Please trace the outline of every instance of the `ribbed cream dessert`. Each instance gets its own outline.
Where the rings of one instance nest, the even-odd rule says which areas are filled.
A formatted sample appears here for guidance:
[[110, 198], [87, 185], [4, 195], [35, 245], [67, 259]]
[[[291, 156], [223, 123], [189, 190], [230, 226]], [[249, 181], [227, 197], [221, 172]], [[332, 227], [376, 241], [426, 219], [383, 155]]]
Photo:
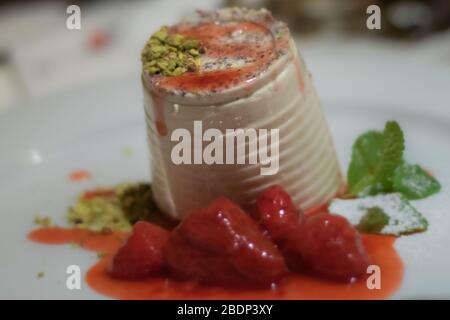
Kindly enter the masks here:
[[[343, 185], [343, 181], [332, 140], [317, 96], [309, 75], [285, 24], [274, 19], [268, 10], [255, 10], [235, 8], [226, 8], [211, 12], [199, 12], [194, 16], [167, 29], [168, 34], [181, 34], [187, 39], [196, 39], [200, 47], [195, 68], [176, 75], [165, 75], [159, 71], [144, 69], [142, 75], [144, 94], [144, 105], [147, 119], [148, 139], [151, 155], [152, 182], [155, 199], [161, 210], [176, 218], [181, 218], [192, 210], [206, 205], [212, 200], [220, 196], [225, 196], [248, 209], [260, 191], [273, 184], [280, 184], [290, 193], [296, 203], [304, 210], [322, 204], [333, 198]], [[279, 129], [279, 169], [274, 175], [261, 175], [262, 163], [252, 164], [233, 164], [207, 163], [175, 164], [171, 156], [173, 148], [180, 142], [171, 140], [172, 133], [179, 128], [185, 129], [194, 137], [194, 121], [202, 121], [202, 131], [212, 128], [217, 129], [225, 135], [227, 129]], [[191, 154], [195, 153], [199, 146], [192, 143]]]

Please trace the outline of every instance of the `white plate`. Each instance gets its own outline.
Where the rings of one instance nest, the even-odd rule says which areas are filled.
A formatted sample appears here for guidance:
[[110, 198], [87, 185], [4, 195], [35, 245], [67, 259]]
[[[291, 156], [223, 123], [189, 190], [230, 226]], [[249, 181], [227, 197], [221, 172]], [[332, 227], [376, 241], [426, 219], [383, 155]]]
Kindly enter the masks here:
[[[20, 108], [0, 117], [0, 233], [0, 298], [59, 298], [64, 299], [103, 298], [83, 283], [81, 290], [66, 290], [66, 266], [77, 263], [84, 271], [97, 259], [95, 254], [67, 246], [47, 246], [35, 244], [26, 239], [27, 232], [33, 228], [33, 215], [38, 214], [52, 217], [57, 224], [64, 225], [66, 209], [72, 203], [79, 192], [89, 187], [114, 184], [123, 181], [143, 180], [150, 176], [139, 80], [135, 79], [122, 79], [82, 90], [57, 96]], [[434, 172], [444, 186], [441, 193], [416, 204], [428, 218], [431, 228], [425, 233], [398, 239], [396, 246], [405, 264], [405, 280], [394, 298], [450, 298], [450, 278], [447, 273], [450, 267], [450, 172], [449, 168], [450, 150], [450, 122], [444, 118], [408, 110], [401, 100], [393, 100], [391, 104], [375, 105], [372, 100], [353, 102], [351, 98], [328, 100], [319, 87], [340, 159], [345, 171], [349, 159], [351, 145], [357, 135], [367, 129], [382, 128], [386, 119], [397, 119], [406, 130], [407, 144], [407, 158], [411, 161], [420, 163]], [[73, 183], [68, 180], [68, 173], [75, 169], [86, 169], [94, 173], [94, 179], [86, 182]], [[435, 90], [434, 98], [448, 106], [448, 94], [440, 90]], [[134, 154], [126, 156], [123, 151], [130, 147]], [[429, 82], [427, 97], [435, 86]], [[42, 271], [46, 275], [38, 279], [37, 273]]]

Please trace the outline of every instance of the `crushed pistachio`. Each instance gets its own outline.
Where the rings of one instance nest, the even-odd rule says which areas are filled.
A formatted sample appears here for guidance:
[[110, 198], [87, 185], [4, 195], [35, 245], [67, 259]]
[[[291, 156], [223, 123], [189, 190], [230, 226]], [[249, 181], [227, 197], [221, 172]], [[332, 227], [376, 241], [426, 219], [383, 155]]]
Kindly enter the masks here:
[[198, 70], [200, 63], [200, 53], [204, 51], [197, 40], [186, 37], [180, 34], [170, 34], [168, 28], [165, 26], [153, 34], [147, 42], [142, 51], [141, 56], [141, 60], [145, 71], [152, 75], [159, 74], [165, 76], [177, 76], [189, 71], [194, 71]]
[[45, 273], [41, 271], [42, 272], [38, 272], [37, 275], [38, 278], [43, 278], [45, 275]]
[[122, 149], [122, 154], [127, 157], [129, 157], [133, 155], [133, 149], [130, 147], [126, 147]]
[[113, 196], [103, 196], [100, 192], [98, 196], [85, 197], [85, 192], [79, 196], [76, 204], [68, 209], [68, 222], [75, 227], [96, 232], [127, 231], [131, 229], [131, 225], [122, 212], [118, 196], [122, 190], [123, 186], [119, 186], [114, 189]]
[[380, 208], [376, 207], [368, 208], [367, 212], [361, 219], [359, 223], [356, 227], [359, 231], [364, 233], [375, 234], [380, 233], [385, 226], [389, 224], [390, 217]]
[[151, 184], [145, 183], [139, 183], [130, 186], [122, 191], [120, 198], [121, 206], [126, 218], [133, 224], [139, 221], [147, 221], [158, 225], [164, 228], [171, 229], [179, 223], [160, 211], [154, 199]]
[[75, 227], [96, 232], [109, 233], [116, 231], [129, 231], [133, 224], [141, 220], [149, 221], [167, 227], [172, 227], [174, 222], [160, 213], [154, 201], [151, 185], [147, 183], [139, 183], [127, 184], [123, 183], [111, 188], [99, 188], [95, 190], [90, 190], [80, 194], [75, 205], [69, 208], [68, 213], [68, 220], [71, 225]]
[[153, 199], [153, 194], [152, 189], [150, 184], [141, 183], [130, 187], [125, 190], [120, 197], [121, 207], [126, 216], [129, 221], [133, 224], [140, 220], [145, 220], [150, 221], [152, 216], [158, 209]]
[[100, 259], [106, 256], [106, 253], [101, 252], [97, 252], [97, 258]]
[[53, 226], [53, 223], [51, 218], [49, 217], [42, 217], [38, 215], [37, 214], [34, 218], [34, 222], [35, 224], [45, 228]]

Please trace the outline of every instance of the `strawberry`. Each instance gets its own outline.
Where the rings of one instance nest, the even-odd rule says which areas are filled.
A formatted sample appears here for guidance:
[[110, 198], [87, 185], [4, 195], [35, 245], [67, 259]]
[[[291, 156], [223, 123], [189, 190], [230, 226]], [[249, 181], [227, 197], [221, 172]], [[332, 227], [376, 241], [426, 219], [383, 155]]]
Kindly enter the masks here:
[[317, 275], [336, 280], [350, 281], [361, 276], [366, 272], [367, 268], [370, 263], [370, 259], [365, 251], [358, 231], [343, 217], [325, 212], [321, 212], [307, 217], [296, 234], [292, 234], [282, 249], [285, 258], [291, 270], [297, 272], [306, 272]]
[[296, 272], [306, 272], [325, 277], [338, 280], [349, 280], [360, 276], [365, 273], [369, 262], [369, 258], [365, 251], [359, 234], [345, 218], [322, 211], [313, 215], [309, 215], [305, 218], [300, 210], [295, 207], [289, 195], [279, 185], [269, 187], [257, 197], [254, 213], [255, 217], [268, 232], [271, 238], [278, 246], [283, 255], [290, 270]]
[[140, 221], [134, 225], [132, 233], [122, 246], [114, 256], [110, 265], [108, 271], [113, 277], [127, 279], [141, 279], [151, 275], [160, 273], [164, 267], [164, 253], [166, 249], [170, 233], [167, 231], [151, 223]]
[[169, 241], [167, 252], [167, 261], [169, 269], [173, 275], [183, 279], [194, 279], [200, 282], [227, 285], [254, 285], [267, 286], [280, 279], [287, 271], [283, 257], [274, 245], [264, 236], [263, 231], [254, 220], [253, 220], [235, 204], [226, 198], [218, 198], [210, 204], [207, 208], [196, 210], [188, 215], [173, 231]]
[[294, 205], [289, 194], [279, 185], [274, 185], [264, 190], [259, 196], [258, 196], [253, 214], [259, 222], [268, 232], [272, 240], [277, 244], [281, 244], [291, 233], [296, 232], [300, 221], [303, 217], [303, 213]]

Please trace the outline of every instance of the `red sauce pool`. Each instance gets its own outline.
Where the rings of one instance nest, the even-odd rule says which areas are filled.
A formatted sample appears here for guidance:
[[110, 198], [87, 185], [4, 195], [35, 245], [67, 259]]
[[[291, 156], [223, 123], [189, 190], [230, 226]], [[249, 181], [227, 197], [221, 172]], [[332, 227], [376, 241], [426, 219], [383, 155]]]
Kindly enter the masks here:
[[304, 275], [293, 274], [285, 279], [276, 289], [253, 290], [241, 289], [228, 289], [217, 287], [199, 285], [194, 282], [186, 281], [182, 282], [164, 277], [152, 278], [146, 280], [136, 281], [117, 280], [109, 276], [106, 271], [109, 262], [112, 255], [121, 244], [127, 233], [99, 234], [77, 229], [49, 228], [35, 229], [28, 235], [29, 239], [37, 243], [55, 245], [60, 244], [77, 243], [86, 250], [100, 252], [106, 254], [87, 272], [86, 279], [89, 286], [97, 292], [113, 298], [122, 299], [300, 299], [385, 299], [392, 295], [400, 286], [403, 276], [403, 263], [393, 247], [395, 238], [390, 236], [368, 235], [362, 235], [364, 245], [374, 264], [378, 265], [381, 269], [381, 289], [369, 290], [366, 285], [366, 281], [362, 280], [353, 284], [346, 284], [333, 282]]
[[74, 182], [82, 181], [91, 179], [92, 178], [92, 174], [89, 171], [85, 170], [73, 170], [69, 175], [69, 179]]

